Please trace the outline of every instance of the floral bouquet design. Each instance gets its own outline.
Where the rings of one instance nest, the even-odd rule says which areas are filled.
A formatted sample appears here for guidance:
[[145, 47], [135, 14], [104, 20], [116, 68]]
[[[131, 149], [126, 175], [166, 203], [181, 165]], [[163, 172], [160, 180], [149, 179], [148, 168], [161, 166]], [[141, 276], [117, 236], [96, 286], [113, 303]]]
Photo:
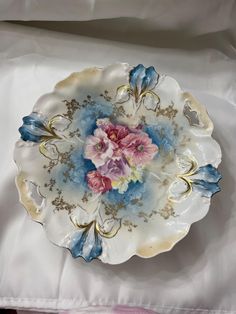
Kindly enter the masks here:
[[16, 181], [21, 201], [32, 218], [43, 225], [50, 240], [57, 245], [68, 248], [74, 257], [81, 257], [87, 261], [98, 259], [106, 263], [115, 264], [122, 263], [135, 254], [144, 257], [151, 257], [170, 249], [187, 234], [191, 224], [205, 216], [209, 208], [211, 196], [219, 190], [218, 182], [221, 176], [216, 168], [221, 160], [220, 147], [211, 136], [213, 125], [204, 107], [189, 94], [182, 91], [176, 81], [169, 76], [161, 75], [151, 66], [146, 68], [142, 64], [132, 67], [126, 64], [114, 64], [103, 69], [91, 68], [72, 75], [57, 85], [52, 93], [42, 96], [36, 104], [31, 114], [23, 118], [23, 124], [20, 128], [21, 139], [16, 143], [14, 157], [19, 170]]
[[117, 189], [119, 193], [123, 193], [127, 191], [129, 182], [142, 182], [142, 177], [145, 166], [154, 157], [158, 150], [157, 145], [153, 144], [148, 134], [142, 131], [141, 128], [131, 129], [125, 126], [117, 124], [113, 124], [107, 119], [98, 119], [97, 124], [98, 128], [95, 128], [94, 135], [87, 138], [85, 142], [85, 152], [84, 157], [91, 160], [96, 167], [96, 170], [88, 172], [86, 176], [89, 188], [96, 193], [103, 193], [112, 189]]

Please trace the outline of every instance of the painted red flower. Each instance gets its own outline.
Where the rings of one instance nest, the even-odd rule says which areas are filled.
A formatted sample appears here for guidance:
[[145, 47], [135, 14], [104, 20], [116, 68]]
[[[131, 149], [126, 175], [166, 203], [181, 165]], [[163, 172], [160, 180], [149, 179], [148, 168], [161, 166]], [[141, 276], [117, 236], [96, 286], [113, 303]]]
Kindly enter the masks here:
[[88, 185], [91, 190], [96, 193], [104, 193], [107, 191], [112, 189], [111, 181], [110, 179], [106, 177], [101, 175], [99, 171], [94, 170], [89, 172], [88, 172], [86, 177]]
[[125, 126], [117, 124], [112, 124], [109, 120], [105, 118], [106, 119], [100, 119], [97, 121], [97, 125], [104, 131], [106, 132], [108, 138], [112, 141], [118, 144], [121, 140], [122, 139], [127, 136], [130, 132], [129, 128]]

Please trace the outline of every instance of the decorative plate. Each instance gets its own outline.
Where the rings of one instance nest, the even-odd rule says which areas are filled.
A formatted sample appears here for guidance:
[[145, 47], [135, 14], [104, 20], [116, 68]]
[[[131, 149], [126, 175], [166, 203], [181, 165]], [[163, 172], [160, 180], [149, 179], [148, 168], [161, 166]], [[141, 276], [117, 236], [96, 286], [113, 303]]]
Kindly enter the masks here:
[[23, 124], [19, 129], [21, 136], [15, 147], [15, 160], [19, 170], [16, 180], [21, 202], [34, 220], [42, 224], [50, 240], [57, 245], [68, 248], [74, 257], [81, 257], [88, 261], [97, 258], [106, 263], [115, 264], [124, 262], [134, 255], [147, 258], [169, 250], [188, 233], [191, 224], [203, 218], [208, 212], [212, 195], [219, 190], [218, 182], [221, 176], [216, 168], [221, 160], [221, 150], [216, 141], [211, 137], [213, 125], [204, 107], [189, 94], [182, 91], [176, 81], [171, 77], [159, 74], [152, 66], [145, 68], [142, 64], [132, 67], [127, 64], [116, 64], [103, 68], [90, 68], [78, 73], [74, 73], [56, 85], [54, 91], [41, 97], [35, 105], [31, 114], [23, 118]]

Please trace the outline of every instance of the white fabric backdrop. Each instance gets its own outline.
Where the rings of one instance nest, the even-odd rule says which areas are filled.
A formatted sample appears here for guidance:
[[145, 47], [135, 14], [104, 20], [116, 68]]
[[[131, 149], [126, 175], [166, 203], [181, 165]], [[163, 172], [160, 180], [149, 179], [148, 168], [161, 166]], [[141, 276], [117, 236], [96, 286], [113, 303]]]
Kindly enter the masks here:
[[[122, 304], [146, 307], [162, 313], [236, 313], [236, 252], [235, 248], [236, 242], [235, 232], [236, 228], [236, 147], [235, 143], [236, 127], [236, 64], [235, 60], [214, 49], [194, 52], [133, 45], [32, 29], [1, 23], [0, 28], [0, 136], [1, 140], [0, 187], [0, 307], [24, 308], [50, 311], [74, 309], [94, 305], [107, 305]], [[116, 266], [104, 265], [97, 261], [87, 264], [81, 260], [73, 260], [68, 251], [54, 246], [47, 240], [42, 227], [29, 219], [19, 202], [14, 180], [16, 169], [12, 157], [14, 143], [19, 136], [17, 130], [21, 123], [21, 118], [29, 113], [39, 96], [52, 90], [56, 82], [73, 72], [92, 65], [103, 66], [118, 61], [134, 64], [143, 63], [147, 66], [154, 65], [159, 72], [169, 74], [175, 77], [185, 90], [189, 90], [201, 101], [205, 104], [215, 125], [214, 136], [222, 147], [223, 159], [220, 170], [224, 178], [221, 183], [222, 191], [214, 196], [210, 211], [205, 219], [193, 225], [189, 235], [177, 245], [172, 251], [147, 260], [135, 257], [124, 264]]]
[[232, 28], [235, 18], [235, 9], [236, 5], [234, 0], [141, 0], [49, 0], [0, 0], [0, 20], [48, 20], [73, 21], [99, 19], [117, 18], [124, 17], [134, 18], [142, 20], [148, 20], [150, 24], [159, 29], [174, 29], [185, 30], [191, 33], [198, 34], [209, 32], [215, 32]]

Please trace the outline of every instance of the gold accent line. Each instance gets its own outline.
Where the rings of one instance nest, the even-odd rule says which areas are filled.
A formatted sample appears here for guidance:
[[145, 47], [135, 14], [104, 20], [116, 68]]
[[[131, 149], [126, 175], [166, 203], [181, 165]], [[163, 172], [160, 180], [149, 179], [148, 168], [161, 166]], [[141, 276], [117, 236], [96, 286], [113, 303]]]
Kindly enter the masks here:
[[99, 234], [103, 237], [108, 238], [113, 238], [117, 233], [121, 226], [121, 220], [119, 220], [119, 228], [115, 228], [113, 232], [112, 233], [113, 228], [112, 230], [108, 232], [104, 232], [102, 231], [100, 226], [98, 222], [94, 220], [87, 224], [82, 224], [78, 223], [77, 218], [75, 217], [71, 217], [70, 215], [70, 219], [71, 221], [74, 225], [75, 226], [80, 229], [84, 229], [89, 230], [94, 224], [94, 231]]
[[68, 120], [68, 124], [66, 128], [64, 129], [68, 129], [72, 122], [71, 120], [67, 118], [63, 115], [58, 114], [58, 115], [53, 116], [49, 121], [47, 127], [50, 132], [56, 137], [59, 139], [61, 138], [54, 132], [55, 127], [54, 129], [53, 125], [57, 118], [62, 118]]
[[[50, 140], [51, 140], [51, 138], [47, 140], [42, 141], [39, 145], [39, 149], [40, 153], [46, 157], [47, 158], [51, 160], [58, 160], [58, 158], [49, 158], [46, 154], [47, 150], [45, 146], [46, 146], [46, 145], [49, 141]], [[54, 144], [50, 144], [55, 147], [55, 149], [59, 155], [59, 152], [56, 145]]]
[[94, 224], [94, 220], [87, 224], [79, 224], [76, 217], [71, 217], [70, 215], [70, 219], [71, 221], [74, 225], [76, 227], [80, 229], [86, 229], [84, 228], [89, 229], [90, 229], [90, 227]]
[[131, 92], [131, 89], [129, 85], [124, 85], [126, 84], [122, 85], [117, 88], [117, 92], [120, 90], [125, 90], [123, 91]]
[[155, 98], [157, 98], [158, 104], [160, 102], [160, 98], [156, 93], [151, 90], [149, 90], [142, 92], [140, 95], [141, 99], [147, 95], [149, 94], [153, 96]]
[[[57, 118], [60, 117], [68, 120], [69, 122], [66, 128], [67, 130], [71, 123], [71, 120], [70, 120], [66, 118], [62, 115], [57, 115], [51, 118], [46, 126], [44, 126], [45, 130], [46, 131], [52, 135], [48, 135], [42, 136], [41, 143], [40, 141], [39, 147], [40, 153], [41, 153], [47, 158], [51, 159], [46, 154], [47, 150], [45, 146], [49, 141], [57, 139], [59, 139], [57, 140], [63, 139], [55, 133], [55, 129], [53, 126], [54, 123]], [[60, 153], [59, 152], [55, 144], [51, 144], [54, 146], [58, 153]]]
[[191, 194], [192, 190], [193, 190], [192, 187], [192, 183], [193, 181], [189, 179], [184, 176], [182, 177], [178, 177], [181, 178], [186, 184], [187, 186], [186, 190], [181, 194], [184, 195], [186, 197]]
[[[182, 191], [182, 196], [186, 197], [185, 198], [191, 194], [193, 190], [192, 186], [193, 180], [189, 179], [191, 178], [188, 178], [195, 174], [198, 168], [198, 165], [196, 161], [195, 160], [191, 160], [191, 166], [187, 173], [181, 174], [177, 174], [177, 176], [176, 177], [182, 180], [186, 183], [187, 187], [185, 191], [183, 193]], [[173, 202], [179, 202], [177, 200], [171, 197], [168, 197], [169, 200]]]
[[191, 162], [191, 166], [187, 173], [178, 175], [179, 176], [189, 176], [187, 177], [194, 175], [198, 168], [198, 165], [196, 161], [192, 159]]
[[95, 228], [99, 234], [103, 237], [108, 238], [113, 238], [118, 232], [121, 227], [121, 219], [119, 219], [119, 227], [117, 228], [112, 228], [111, 231], [107, 232], [103, 232], [100, 228], [100, 226], [97, 221], [95, 224]]

